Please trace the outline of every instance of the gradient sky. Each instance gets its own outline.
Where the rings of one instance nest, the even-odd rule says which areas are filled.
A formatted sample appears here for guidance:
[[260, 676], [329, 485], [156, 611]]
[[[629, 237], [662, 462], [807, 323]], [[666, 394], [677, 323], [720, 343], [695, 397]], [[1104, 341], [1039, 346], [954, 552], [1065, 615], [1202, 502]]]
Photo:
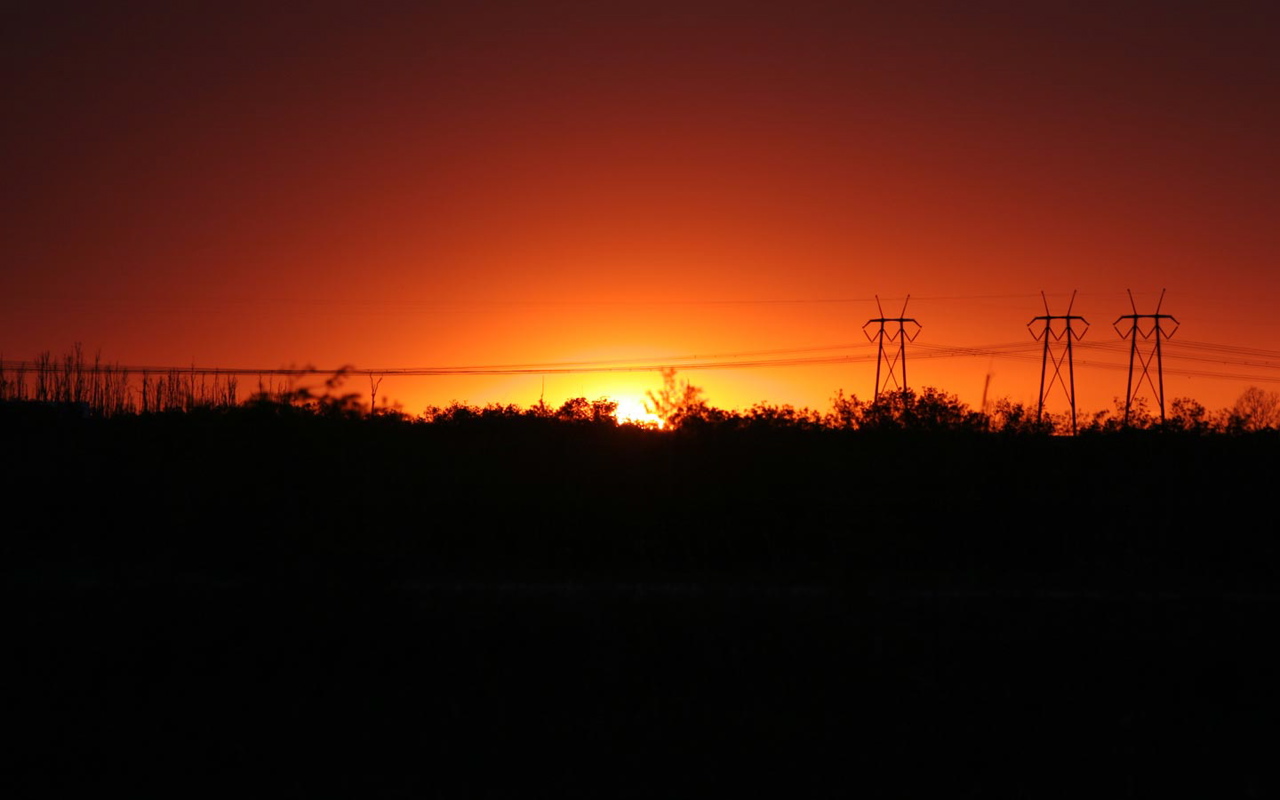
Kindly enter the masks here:
[[[686, 372], [722, 408], [767, 401], [826, 408], [835, 389], [869, 397], [876, 367], [860, 327], [877, 312], [876, 294], [895, 317], [909, 292], [921, 348], [1033, 343], [1026, 327], [1046, 292], [1056, 315], [1078, 289], [1074, 311], [1093, 323], [1084, 343], [1120, 343], [1110, 322], [1129, 311], [1129, 288], [1146, 314], [1167, 287], [1163, 310], [1182, 322], [1167, 353], [1190, 341], [1226, 345], [1221, 363], [1166, 361], [1168, 393], [1224, 407], [1248, 384], [1280, 389], [1280, 233], [1280, 12], [1274, 3], [1160, 2], [629, 3], [23, 2], [7, 4], [0, 27], [4, 112], [0, 117], [3, 217], [0, 226], [0, 355], [15, 360], [79, 343], [120, 364], [266, 368], [308, 364], [373, 368], [608, 361], [779, 351], [856, 356], [849, 363]], [[638, 396], [661, 382], [654, 372], [387, 379], [382, 388], [413, 413], [430, 403]], [[1039, 358], [915, 357], [909, 349], [910, 384], [939, 386], [976, 405], [989, 375], [991, 395], [1036, 401]], [[1124, 371], [1078, 365], [1080, 406], [1100, 410], [1125, 391]], [[1081, 360], [1124, 364], [1124, 352], [1080, 351]]]

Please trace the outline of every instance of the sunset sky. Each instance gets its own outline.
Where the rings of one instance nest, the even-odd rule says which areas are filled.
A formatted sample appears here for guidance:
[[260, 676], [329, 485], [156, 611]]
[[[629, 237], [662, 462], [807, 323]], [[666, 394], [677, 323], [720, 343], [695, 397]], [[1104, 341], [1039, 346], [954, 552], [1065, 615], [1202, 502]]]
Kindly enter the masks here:
[[[989, 375], [991, 396], [1035, 402], [1041, 365], [1026, 322], [1044, 312], [1040, 291], [1059, 315], [1077, 289], [1074, 311], [1092, 324], [1076, 357], [1081, 408], [1106, 409], [1125, 386], [1125, 350], [1111, 322], [1130, 311], [1127, 289], [1145, 314], [1158, 302], [1182, 324], [1166, 349], [1166, 393], [1225, 407], [1249, 384], [1280, 390], [1280, 5], [1257, 2], [483, 2], [20, 2], [7, 4], [0, 27], [4, 112], [0, 117], [0, 354], [8, 361], [82, 345], [119, 364], [258, 368], [295, 366], [383, 368], [598, 363], [615, 367], [828, 357], [825, 363], [682, 372], [728, 409], [763, 401], [827, 408], [834, 391], [870, 396], [876, 362], [862, 323], [903, 308], [924, 326], [908, 355], [910, 385], [942, 387], [977, 405]], [[538, 373], [539, 365], [517, 374], [388, 378], [381, 389], [414, 414], [430, 403], [559, 402], [570, 396], [637, 398], [661, 382], [656, 371]], [[1017, 343], [1022, 359], [988, 349]]]

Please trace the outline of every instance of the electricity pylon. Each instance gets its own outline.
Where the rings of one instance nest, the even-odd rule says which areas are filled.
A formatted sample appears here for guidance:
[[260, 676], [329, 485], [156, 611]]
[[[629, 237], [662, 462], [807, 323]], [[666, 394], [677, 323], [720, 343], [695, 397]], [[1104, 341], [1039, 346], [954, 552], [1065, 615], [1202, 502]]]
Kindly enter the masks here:
[[[1077, 410], [1074, 377], [1072, 343], [1082, 338], [1090, 325], [1084, 317], [1071, 314], [1076, 294], [1074, 290], [1066, 315], [1052, 315], [1047, 304], [1047, 297], [1041, 291], [1046, 314], [1034, 318], [1027, 324], [1029, 329], [1035, 322], [1044, 322], [1044, 328], [1038, 332], [1032, 330], [1033, 338], [1044, 341], [1037, 420], [1042, 420], [1046, 397], [1051, 393], [1055, 383], [1063, 388], [1067, 396], [1071, 412], [1071, 430], [1074, 435], [1077, 431]], [[1074, 319], [1084, 323], [1085, 329], [1078, 331], [1071, 326]], [[1067, 367], [1067, 382], [1063, 381], [1061, 370], [1064, 360]], [[1049, 365], [1053, 367], [1053, 374], [1046, 387], [1046, 376]], [[1062, 342], [1062, 346], [1054, 353], [1053, 342]], [[1055, 329], [1053, 321], [1062, 321], [1061, 329]]]
[[[1165, 403], [1163, 377], [1161, 341], [1171, 337], [1180, 325], [1173, 316], [1159, 313], [1165, 292], [1162, 288], [1155, 314], [1138, 314], [1131, 291], [1128, 291], [1133, 314], [1118, 317], [1113, 326], [1122, 338], [1127, 338], [1131, 341], [1129, 365], [1128, 386], [1126, 395], [1124, 423], [1128, 426], [1132, 402], [1144, 379], [1155, 394], [1160, 411], [1161, 422], [1165, 423]], [[1140, 350], [1138, 345], [1139, 337], [1152, 343], [1146, 351]], [[1161, 320], [1172, 320], [1175, 328], [1167, 331], [1162, 328]], [[1118, 327], [1120, 320], [1131, 320], [1129, 329], [1126, 333]], [[1141, 366], [1136, 388], [1134, 383], [1135, 361]], [[1150, 370], [1153, 359], [1156, 367], [1156, 383], [1152, 382]], [[1142, 325], [1142, 320], [1150, 320], [1150, 328], [1144, 329]]]
[[[863, 330], [869, 341], [875, 341], [878, 346], [876, 374], [875, 399], [878, 399], [891, 383], [904, 394], [908, 391], [905, 344], [914, 341], [922, 326], [913, 318], [905, 318], [905, 309], [910, 297], [908, 293], [899, 318], [886, 318], [877, 294], [876, 300], [881, 316], [867, 321], [863, 326]], [[893, 348], [886, 348], [886, 342], [898, 344], [896, 353], [891, 352]], [[867, 331], [872, 324], [879, 324], [874, 334]], [[886, 325], [896, 322], [896, 330], [886, 329]], [[882, 365], [886, 368], [882, 383]], [[907, 324], [915, 327], [908, 332]]]

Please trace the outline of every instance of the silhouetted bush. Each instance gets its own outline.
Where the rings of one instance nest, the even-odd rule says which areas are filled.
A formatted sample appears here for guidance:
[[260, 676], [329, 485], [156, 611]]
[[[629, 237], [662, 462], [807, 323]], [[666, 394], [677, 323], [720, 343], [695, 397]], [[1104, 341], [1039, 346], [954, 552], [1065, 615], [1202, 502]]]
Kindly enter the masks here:
[[981, 431], [987, 428], [987, 420], [983, 415], [970, 409], [955, 396], [931, 387], [925, 387], [920, 393], [910, 390], [883, 394], [864, 408], [859, 429], [868, 430], [885, 430], [892, 429], [924, 432], [963, 431]]
[[988, 420], [988, 429], [997, 433], [1016, 435], [1049, 435], [1061, 430], [1069, 433], [1070, 419], [1061, 423], [1051, 415], [1037, 415], [1032, 409], [1021, 403], [1016, 403], [1006, 399], [999, 399], [994, 404]]

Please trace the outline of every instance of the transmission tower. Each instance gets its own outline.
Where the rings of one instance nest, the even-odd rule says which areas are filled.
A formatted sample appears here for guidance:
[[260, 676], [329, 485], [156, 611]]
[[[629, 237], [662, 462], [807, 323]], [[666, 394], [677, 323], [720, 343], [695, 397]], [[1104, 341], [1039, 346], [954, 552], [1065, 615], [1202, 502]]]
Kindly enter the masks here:
[[[906, 296], [899, 318], [886, 318], [877, 294], [876, 301], [881, 316], [867, 321], [862, 328], [869, 341], [875, 341], [878, 346], [875, 393], [876, 400], [892, 383], [895, 389], [904, 393], [908, 392], [905, 343], [914, 341], [922, 326], [914, 319], [903, 316], [911, 295]], [[878, 326], [873, 334], [868, 330], [873, 324]], [[893, 345], [896, 341], [896, 353]], [[882, 382], [882, 365], [884, 368]], [[909, 330], [908, 325], [914, 326]]]
[[[1165, 292], [1162, 288], [1155, 314], [1138, 314], [1131, 291], [1128, 291], [1133, 314], [1120, 316], [1112, 325], [1122, 338], [1129, 338], [1131, 343], [1129, 365], [1128, 385], [1125, 404], [1125, 425], [1129, 423], [1132, 403], [1144, 380], [1154, 393], [1158, 403], [1161, 422], [1165, 422], [1165, 406], [1161, 343], [1163, 339], [1171, 338], [1180, 324], [1173, 316], [1159, 313]], [[1130, 320], [1129, 331], [1122, 331], [1119, 326], [1120, 320]], [[1173, 330], [1165, 330], [1161, 323], [1165, 319], [1173, 321]], [[1156, 382], [1152, 382], [1151, 367], [1153, 360], [1155, 364]], [[1135, 362], [1140, 368], [1140, 373], [1135, 387]], [[1150, 343], [1143, 348], [1138, 347], [1140, 339]], [[1149, 321], [1149, 326], [1144, 327], [1143, 321]]]
[[[1066, 315], [1051, 315], [1046, 298], [1043, 291], [1041, 291], [1046, 314], [1033, 318], [1028, 324], [1029, 329], [1037, 322], [1044, 322], [1043, 328], [1039, 331], [1032, 330], [1033, 337], [1038, 341], [1044, 341], [1037, 420], [1042, 420], [1046, 397], [1051, 393], [1055, 384], [1062, 387], [1067, 397], [1071, 413], [1071, 430], [1074, 435], [1077, 430], [1077, 413], [1073, 361], [1073, 341], [1081, 340], [1090, 323], [1081, 316], [1071, 314], [1076, 294], [1074, 290]], [[1072, 324], [1077, 319], [1085, 325], [1084, 330], [1073, 329]], [[1062, 374], [1062, 367], [1065, 360], [1067, 371], [1067, 377], [1065, 383]], [[1046, 386], [1046, 376], [1051, 365], [1053, 373]], [[1062, 322], [1061, 327], [1055, 327], [1054, 321]], [[1055, 349], [1055, 343], [1061, 343]]]

